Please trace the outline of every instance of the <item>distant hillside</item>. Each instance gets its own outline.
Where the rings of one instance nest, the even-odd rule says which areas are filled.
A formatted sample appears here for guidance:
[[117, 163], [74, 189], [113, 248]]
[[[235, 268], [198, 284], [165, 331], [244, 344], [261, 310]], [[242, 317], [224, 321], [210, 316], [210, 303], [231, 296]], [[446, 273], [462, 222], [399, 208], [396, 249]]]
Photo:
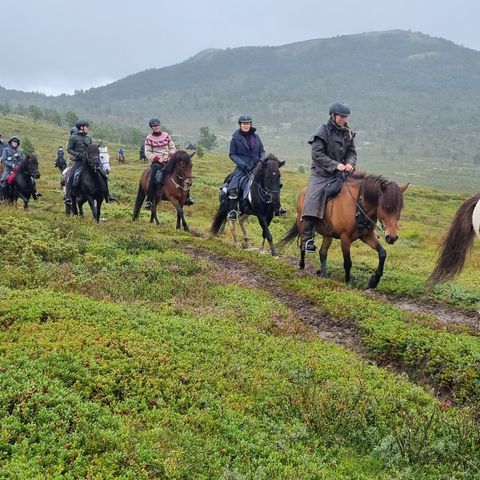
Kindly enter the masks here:
[[275, 47], [245, 47], [221, 50], [212, 49], [203, 51], [182, 63], [168, 67], [140, 72], [108, 85], [71, 96], [49, 97], [0, 89], [0, 102], [35, 104], [65, 111], [70, 109], [95, 118], [144, 127], [146, 119], [154, 114], [159, 115], [175, 133], [187, 136], [197, 134], [200, 126], [209, 125], [213, 131], [227, 138], [234, 128], [237, 115], [245, 110], [253, 114], [267, 144], [287, 153], [298, 161], [308, 162], [308, 151], [304, 143], [316, 126], [325, 120], [327, 107], [334, 100], [346, 100], [354, 111], [350, 122], [357, 133], [357, 143], [366, 153], [390, 158], [399, 155], [419, 155], [423, 157], [439, 157], [471, 165], [473, 156], [480, 151], [477, 125], [480, 121], [480, 52], [465, 48], [446, 40], [408, 31], [394, 30], [306, 41]]

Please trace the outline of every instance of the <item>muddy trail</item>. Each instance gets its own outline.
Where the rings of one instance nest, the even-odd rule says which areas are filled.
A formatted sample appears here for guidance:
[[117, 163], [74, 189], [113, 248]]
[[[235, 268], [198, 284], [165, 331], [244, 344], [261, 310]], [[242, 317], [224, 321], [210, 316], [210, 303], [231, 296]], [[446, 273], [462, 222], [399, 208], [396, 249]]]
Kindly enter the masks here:
[[226, 257], [219, 257], [209, 251], [196, 248], [184, 248], [184, 251], [194, 258], [204, 260], [212, 266], [214, 273], [219, 275], [223, 282], [227, 281], [245, 286], [267, 291], [277, 300], [288, 307], [292, 312], [322, 340], [335, 342], [356, 352], [363, 356], [364, 352], [358, 328], [354, 321], [337, 320], [327, 315], [312, 303], [280, 288], [274, 281], [264, 274], [254, 271], [237, 260], [230, 259]]

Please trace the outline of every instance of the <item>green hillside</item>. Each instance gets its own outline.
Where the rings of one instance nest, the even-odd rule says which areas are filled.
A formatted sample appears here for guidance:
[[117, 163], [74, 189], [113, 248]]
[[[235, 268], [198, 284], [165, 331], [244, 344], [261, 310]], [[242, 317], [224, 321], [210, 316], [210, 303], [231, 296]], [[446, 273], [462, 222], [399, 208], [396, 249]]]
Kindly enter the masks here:
[[221, 50], [206, 50], [177, 65], [140, 72], [103, 87], [95, 88], [69, 96], [51, 97], [0, 89], [0, 103], [13, 108], [18, 104], [75, 112], [103, 122], [135, 126], [144, 129], [148, 118], [158, 114], [183, 143], [196, 139], [200, 127], [206, 125], [220, 137], [220, 148], [225, 149], [239, 114], [244, 111], [251, 112], [267, 146], [295, 164], [309, 165], [309, 154], [306, 142], [313, 130], [325, 120], [328, 107], [335, 100], [346, 100], [352, 107], [351, 125], [356, 132], [360, 157], [366, 168], [391, 172], [392, 164], [399, 173], [411, 175], [418, 184], [441, 188], [448, 182], [450, 189], [469, 193], [476, 188], [480, 159], [477, 127], [480, 117], [480, 52], [464, 48], [446, 40], [408, 31], [393, 30], [306, 41], [275, 47], [245, 47]]
[[[109, 184], [119, 202], [104, 206], [102, 222], [66, 217], [53, 159], [57, 146], [65, 143], [65, 130], [22, 118], [0, 116], [0, 127], [30, 138], [40, 154], [41, 178], [37, 187], [45, 195], [27, 211], [0, 205], [0, 229], [2, 240], [0, 291], [0, 478], [251, 479], [280, 478], [358, 480], [478, 479], [480, 470], [478, 328], [474, 323], [442, 323], [420, 305], [440, 306], [473, 318], [480, 305], [479, 244], [475, 248], [459, 280], [432, 288], [425, 284], [436, 257], [437, 248], [453, 214], [465, 197], [417, 187], [407, 189], [399, 241], [388, 249], [386, 272], [376, 294], [364, 290], [377, 255], [361, 244], [352, 251], [354, 283], [350, 288], [342, 284], [342, 262], [337, 244], [331, 250], [329, 281], [298, 272], [289, 257], [297, 254], [294, 246], [279, 259], [233, 248], [228, 233], [215, 240], [206, 234], [216, 207], [218, 187], [231, 165], [226, 155], [217, 153], [194, 159], [194, 206], [186, 212], [193, 234], [174, 232], [174, 211], [170, 205], [163, 205], [158, 228], [148, 223], [147, 211], [136, 224], [130, 221], [138, 179], [145, 166], [137, 162], [137, 149], [127, 149], [127, 165], [114, 164]], [[290, 228], [297, 193], [308, 177], [288, 168], [283, 173], [282, 202], [290, 212], [286, 218], [275, 219], [271, 228], [277, 240]], [[259, 228], [252, 219], [248, 225], [253, 244], [260, 241]], [[396, 303], [401, 299], [417, 304], [417, 309], [405, 310]]]

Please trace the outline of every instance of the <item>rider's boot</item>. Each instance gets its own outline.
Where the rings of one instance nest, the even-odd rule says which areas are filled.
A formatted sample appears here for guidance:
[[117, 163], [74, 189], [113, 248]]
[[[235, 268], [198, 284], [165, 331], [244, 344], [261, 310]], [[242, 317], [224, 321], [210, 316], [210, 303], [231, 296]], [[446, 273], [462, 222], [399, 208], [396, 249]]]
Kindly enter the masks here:
[[301, 249], [308, 253], [313, 253], [317, 250], [314, 242], [315, 230], [317, 219], [317, 217], [305, 216], [302, 218], [303, 224], [303, 231], [301, 237]]
[[237, 214], [238, 206], [238, 189], [234, 188], [229, 191], [228, 194], [229, 207], [229, 211], [227, 215], [227, 219], [232, 221], [236, 221], [238, 218], [238, 212]]

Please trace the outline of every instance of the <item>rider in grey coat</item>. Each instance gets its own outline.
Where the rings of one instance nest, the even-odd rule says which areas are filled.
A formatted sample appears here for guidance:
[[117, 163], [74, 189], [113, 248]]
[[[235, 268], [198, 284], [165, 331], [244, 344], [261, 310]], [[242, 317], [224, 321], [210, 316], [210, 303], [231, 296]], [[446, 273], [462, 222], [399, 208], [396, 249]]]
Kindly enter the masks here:
[[326, 187], [339, 172], [349, 173], [353, 171], [356, 165], [357, 157], [354, 141], [355, 134], [350, 130], [347, 120], [351, 108], [340, 102], [336, 102], [329, 109], [330, 119], [318, 128], [307, 142], [312, 145], [312, 157], [311, 176], [308, 184], [302, 216], [303, 224], [302, 244], [301, 248], [308, 252], [314, 252], [316, 248], [314, 242], [315, 226], [319, 220], [323, 218], [327, 198], [325, 192]]

